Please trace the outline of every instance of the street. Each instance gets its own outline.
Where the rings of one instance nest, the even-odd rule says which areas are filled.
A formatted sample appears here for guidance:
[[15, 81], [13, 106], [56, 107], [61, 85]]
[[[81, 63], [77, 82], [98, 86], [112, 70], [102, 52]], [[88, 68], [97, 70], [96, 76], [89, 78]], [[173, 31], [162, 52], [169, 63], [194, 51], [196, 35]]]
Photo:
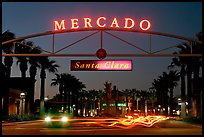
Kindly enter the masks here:
[[2, 126], [2, 135], [202, 135], [202, 126], [200, 125], [193, 125], [179, 121], [171, 120], [162, 121], [156, 124], [151, 127], [137, 126], [131, 128], [125, 129], [126, 128], [106, 127], [102, 127], [89, 124], [81, 126], [77, 126], [74, 122], [67, 127], [57, 128], [51, 128], [45, 127], [44, 123], [41, 119], [36, 121], [21, 122], [7, 123], [3, 123]]

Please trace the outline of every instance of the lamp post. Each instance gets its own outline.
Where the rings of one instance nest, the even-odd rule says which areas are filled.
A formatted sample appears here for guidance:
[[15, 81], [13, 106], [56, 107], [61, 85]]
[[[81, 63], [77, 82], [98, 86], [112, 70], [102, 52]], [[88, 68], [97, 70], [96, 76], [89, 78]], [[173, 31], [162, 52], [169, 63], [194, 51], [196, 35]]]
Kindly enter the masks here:
[[20, 104], [20, 116], [24, 116], [25, 110], [25, 93], [23, 92], [21, 93], [20, 94], [20, 99], [21, 97]]

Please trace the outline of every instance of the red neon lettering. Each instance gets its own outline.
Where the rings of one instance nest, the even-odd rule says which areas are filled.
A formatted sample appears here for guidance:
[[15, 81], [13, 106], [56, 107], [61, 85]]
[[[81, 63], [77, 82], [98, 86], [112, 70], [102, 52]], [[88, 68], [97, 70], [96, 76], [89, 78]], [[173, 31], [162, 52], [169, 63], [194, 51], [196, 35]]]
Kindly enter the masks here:
[[106, 18], [104, 17], [99, 17], [97, 20], [97, 25], [100, 27], [105, 27], [107, 25], [105, 24], [102, 25], [99, 23], [101, 19], [106, 20]]
[[[151, 27], [151, 23], [147, 20], [142, 20], [140, 23], [140, 28], [143, 30], [147, 30]], [[147, 27], [145, 28], [143, 27], [143, 23], [146, 22], [147, 23]]]
[[72, 23], [71, 29], [75, 29], [79, 28], [78, 21], [78, 19], [71, 19], [71, 25]]
[[[121, 25], [121, 29], [123, 27], [125, 29], [133, 29], [135, 26], [135, 20], [131, 18], [124, 18], [124, 23], [122, 27]], [[139, 26], [141, 30], [145, 31], [150, 29], [151, 28], [151, 24], [149, 20], [144, 19], [139, 22]], [[54, 29], [55, 31], [60, 30], [64, 30], [66, 29], [65, 22], [66, 24], [65, 20], [60, 20], [62, 21], [54, 21]], [[94, 20], [95, 25], [96, 25], [101, 28], [105, 28], [106, 26], [106, 19], [107, 21], [106, 17], [99, 17], [96, 21], [96, 23]], [[93, 28], [93, 23], [91, 18], [83, 18], [84, 20], [84, 26], [82, 27], [87, 28]], [[80, 27], [79, 24], [79, 19], [75, 18], [76, 19], [71, 19], [71, 28], [69, 29], [78, 29]], [[119, 24], [120, 22], [118, 24], [117, 18], [113, 18], [112, 22], [108, 25], [110, 25], [110, 28], [120, 28]]]
[[118, 28], [119, 28], [119, 26], [116, 18], [115, 17], [113, 21], [112, 22], [112, 23], [110, 27], [113, 27], [113, 25]]
[[64, 22], [65, 24], [65, 20], [62, 20], [60, 23], [60, 25], [58, 21], [54, 21], [55, 26], [55, 30], [62, 30], [66, 29], [65, 26]]
[[[132, 28], [133, 28], [135, 24], [134, 20], [130, 18], [125, 18], [125, 24], [124, 28], [129, 28], [127, 29]], [[132, 24], [129, 26], [128, 25], [128, 21], [131, 21]]]
[[84, 18], [84, 28], [92, 27], [91, 23], [91, 19], [89, 18]]

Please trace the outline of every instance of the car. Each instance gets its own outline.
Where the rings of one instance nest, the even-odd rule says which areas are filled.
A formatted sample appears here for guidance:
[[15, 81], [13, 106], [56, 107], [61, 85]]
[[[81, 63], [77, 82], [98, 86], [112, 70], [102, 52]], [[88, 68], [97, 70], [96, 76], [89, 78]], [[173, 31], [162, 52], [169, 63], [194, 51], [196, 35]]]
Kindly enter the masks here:
[[51, 114], [53, 113], [49, 113], [45, 115], [44, 120], [44, 125], [47, 127], [67, 127], [69, 124], [69, 118], [68, 114], [62, 113], [57, 113]]

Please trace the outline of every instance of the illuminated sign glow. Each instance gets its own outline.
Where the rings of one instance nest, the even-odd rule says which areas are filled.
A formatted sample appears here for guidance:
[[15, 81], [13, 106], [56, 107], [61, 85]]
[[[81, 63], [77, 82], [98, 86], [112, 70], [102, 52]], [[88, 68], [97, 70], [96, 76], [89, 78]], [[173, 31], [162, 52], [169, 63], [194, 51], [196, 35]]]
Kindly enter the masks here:
[[132, 60], [71, 60], [71, 71], [100, 71], [104, 70], [109, 71], [122, 71], [120, 70], [127, 71], [131, 71], [132, 69]]
[[[140, 21], [135, 21], [134, 19], [130, 18], [124, 18], [123, 21], [116, 18], [116, 17], [110, 20], [112, 22], [108, 24], [107, 25], [107, 21], [106, 17], [99, 17], [94, 21], [93, 22], [91, 18], [83, 18], [83, 20], [79, 20], [78, 18], [73, 18], [69, 20], [70, 22], [70, 24], [68, 24], [66, 20], [62, 19], [64, 20], [59, 21], [55, 20], [54, 23], [54, 30], [56, 31], [61, 30], [65, 30], [69, 28], [65, 25], [69, 25], [70, 30], [71, 29], [88, 28], [93, 28], [93, 25], [95, 25], [100, 28], [104, 28], [108, 26], [109, 27], [114, 29], [115, 28], [133, 29], [136, 25], [136, 22], [138, 22], [138, 25], [141, 30], [146, 31], [150, 29], [151, 28], [151, 24], [149, 20], [145, 19], [144, 19]], [[123, 23], [120, 22], [122, 21]]]
[[[126, 106], [126, 104], [120, 103], [118, 103], [117, 106]], [[105, 103], [103, 104], [101, 105], [103, 106], [107, 106], [107, 104]], [[110, 104], [110, 106], [115, 106], [115, 104]]]

